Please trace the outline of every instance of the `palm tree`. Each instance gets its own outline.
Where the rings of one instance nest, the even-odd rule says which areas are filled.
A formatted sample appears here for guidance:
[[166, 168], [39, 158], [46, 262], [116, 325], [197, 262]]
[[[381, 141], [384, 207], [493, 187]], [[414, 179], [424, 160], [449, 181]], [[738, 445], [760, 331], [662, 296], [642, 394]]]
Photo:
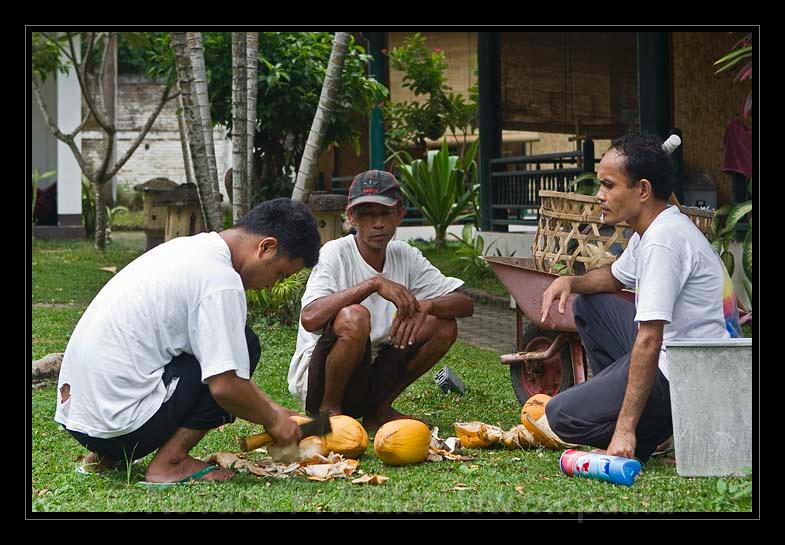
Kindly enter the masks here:
[[246, 149], [247, 155], [246, 178], [246, 202], [249, 209], [252, 200], [251, 189], [253, 185], [252, 181], [254, 176], [254, 147], [256, 128], [257, 98], [257, 88], [258, 84], [257, 77], [259, 43], [259, 34], [254, 32], [248, 32], [246, 40], [247, 84], [247, 144]]
[[183, 102], [189, 146], [198, 193], [207, 230], [220, 230], [223, 223], [218, 187], [217, 172], [211, 126], [204, 59], [200, 33], [190, 33], [178, 32], [172, 34], [172, 48], [174, 53], [177, 75]]
[[335, 99], [337, 95], [345, 56], [347, 52], [350, 33], [336, 32], [319, 102], [305, 147], [292, 196], [292, 200], [307, 202], [309, 195], [312, 190], [322, 144], [325, 135], [330, 122], [331, 113], [334, 109]]
[[232, 198], [233, 222], [237, 222], [247, 211], [247, 152], [248, 140], [247, 136], [249, 128], [247, 121], [248, 116], [247, 91], [247, 34], [242, 32], [232, 32], [232, 143], [233, 155], [232, 178]]

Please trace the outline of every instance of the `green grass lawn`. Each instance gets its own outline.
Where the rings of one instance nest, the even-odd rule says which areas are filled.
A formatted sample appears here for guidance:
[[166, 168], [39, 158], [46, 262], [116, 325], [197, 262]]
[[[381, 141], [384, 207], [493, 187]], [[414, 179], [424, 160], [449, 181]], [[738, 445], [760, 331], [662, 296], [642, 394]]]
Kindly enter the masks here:
[[465, 270], [466, 264], [455, 251], [460, 248], [460, 242], [448, 240], [446, 250], [438, 251], [432, 243], [426, 244], [418, 243], [414, 244], [432, 264], [438, 268], [446, 275], [462, 279], [467, 287], [480, 289], [495, 294], [507, 296], [509, 293], [497, 278], [490, 268], [472, 269]]
[[115, 231], [140, 230], [144, 228], [144, 212], [141, 208], [137, 210], [129, 210], [129, 212], [121, 212], [116, 214], [112, 223], [112, 230]]
[[[496, 449], [466, 451], [478, 457], [472, 462], [431, 462], [405, 467], [386, 466], [374, 456], [371, 442], [358, 467], [369, 474], [383, 474], [390, 479], [384, 486], [355, 486], [345, 479], [319, 483], [301, 478], [264, 480], [244, 473], [225, 483], [202, 483], [161, 491], [151, 491], [135, 487], [152, 455], [127, 471], [114, 471], [100, 476], [76, 474], [77, 458], [87, 452], [52, 420], [57, 396], [54, 384], [31, 390], [32, 428], [32, 479], [31, 502], [33, 511], [164, 512], [325, 512], [329, 511], [368, 512], [658, 512], [751, 511], [750, 478], [680, 478], [668, 460], [652, 460], [631, 488], [590, 480], [575, 479], [562, 475], [558, 466], [559, 452], [544, 450], [509, 451]], [[452, 426], [455, 421], [478, 420], [507, 429], [518, 423], [520, 405], [514, 395], [506, 368], [498, 364], [498, 355], [458, 342], [439, 365], [411, 386], [394, 405], [399, 410], [421, 416], [440, 428], [442, 438], [454, 433]], [[95, 269], [112, 264], [120, 268], [134, 257], [133, 253], [111, 248], [106, 256], [97, 256], [89, 244], [35, 243], [33, 250], [33, 303], [74, 302], [67, 308], [34, 307], [32, 325], [33, 358], [64, 349], [82, 310], [109, 277], [94, 274]], [[250, 324], [260, 337], [263, 351], [254, 379], [275, 401], [294, 409], [299, 408], [287, 391], [286, 374], [296, 339], [296, 328], [260, 321]], [[196, 457], [219, 451], [238, 452], [237, 439], [261, 428], [239, 420], [221, 431], [213, 430], [192, 452]], [[433, 381], [433, 375], [445, 363], [457, 371], [468, 388], [464, 396], [442, 394]]]

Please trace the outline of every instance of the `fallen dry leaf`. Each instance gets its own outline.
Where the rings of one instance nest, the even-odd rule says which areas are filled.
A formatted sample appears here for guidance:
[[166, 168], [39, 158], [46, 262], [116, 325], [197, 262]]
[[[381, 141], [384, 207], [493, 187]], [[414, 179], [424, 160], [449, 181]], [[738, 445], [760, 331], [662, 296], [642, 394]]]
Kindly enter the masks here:
[[522, 495], [524, 494], [524, 487], [522, 486], [516, 486], [515, 488], [516, 492], [517, 492]]
[[450, 437], [445, 440], [440, 439], [438, 436], [439, 427], [435, 427], [432, 432], [431, 440], [429, 448], [429, 452], [427, 460], [436, 462], [441, 461], [445, 458], [456, 461], [474, 460], [477, 457], [469, 456], [463, 456], [459, 454], [461, 444], [459, 439], [455, 437]]
[[365, 475], [361, 477], [353, 480], [352, 479], [352, 484], [363, 484], [380, 485], [385, 483], [390, 478], [385, 476], [379, 475]]
[[305, 467], [305, 472], [308, 476], [310, 480], [324, 481], [329, 479], [331, 475], [332, 465], [328, 464], [312, 464]]
[[109, 267], [105, 267], [98, 269], [100, 270], [109, 272], [113, 274], [116, 274], [117, 270], [117, 268], [116, 266], [113, 266]]
[[344, 459], [342, 455], [331, 453], [327, 457], [319, 455], [317, 460], [313, 460], [307, 463], [294, 462], [289, 464], [283, 463], [277, 463], [270, 458], [258, 460], [249, 460], [245, 458], [247, 452], [239, 455], [225, 452], [219, 452], [203, 457], [203, 461], [216, 464], [222, 467], [244, 472], [248, 472], [260, 477], [288, 478], [294, 475], [304, 475], [313, 480], [329, 480], [334, 478], [351, 476], [356, 470], [360, 462], [353, 459]]
[[463, 483], [458, 483], [451, 489], [453, 490], [460, 491], [471, 490], [476, 491], [476, 489], [477, 488], [468, 486]]

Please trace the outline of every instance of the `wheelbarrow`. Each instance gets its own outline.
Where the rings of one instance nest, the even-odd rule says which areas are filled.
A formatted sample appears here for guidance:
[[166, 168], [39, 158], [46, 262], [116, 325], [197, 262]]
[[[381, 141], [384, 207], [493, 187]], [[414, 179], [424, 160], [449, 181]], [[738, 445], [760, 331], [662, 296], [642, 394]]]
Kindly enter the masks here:
[[[501, 363], [509, 366], [511, 382], [518, 400], [523, 404], [533, 395], [542, 393], [552, 396], [572, 386], [584, 382], [589, 377], [585, 354], [575, 323], [572, 307], [576, 295], [572, 294], [567, 299], [564, 315], [559, 312], [557, 299], [552, 305], [543, 323], [541, 313], [543, 293], [559, 275], [536, 270], [533, 258], [491, 257], [483, 257], [516, 302], [516, 345], [517, 353], [501, 355]], [[623, 290], [615, 295], [634, 303], [634, 292]]]

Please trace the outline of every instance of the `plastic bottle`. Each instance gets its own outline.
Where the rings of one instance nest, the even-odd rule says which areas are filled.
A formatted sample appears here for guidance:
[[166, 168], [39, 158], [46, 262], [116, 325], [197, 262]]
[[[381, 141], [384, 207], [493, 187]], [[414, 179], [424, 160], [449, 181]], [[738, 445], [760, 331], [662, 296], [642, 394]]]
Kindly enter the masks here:
[[631, 486], [642, 467], [638, 460], [603, 454], [585, 452], [572, 449], [568, 449], [563, 452], [560, 458], [560, 468], [566, 475], [580, 477], [597, 479], [627, 486]]

